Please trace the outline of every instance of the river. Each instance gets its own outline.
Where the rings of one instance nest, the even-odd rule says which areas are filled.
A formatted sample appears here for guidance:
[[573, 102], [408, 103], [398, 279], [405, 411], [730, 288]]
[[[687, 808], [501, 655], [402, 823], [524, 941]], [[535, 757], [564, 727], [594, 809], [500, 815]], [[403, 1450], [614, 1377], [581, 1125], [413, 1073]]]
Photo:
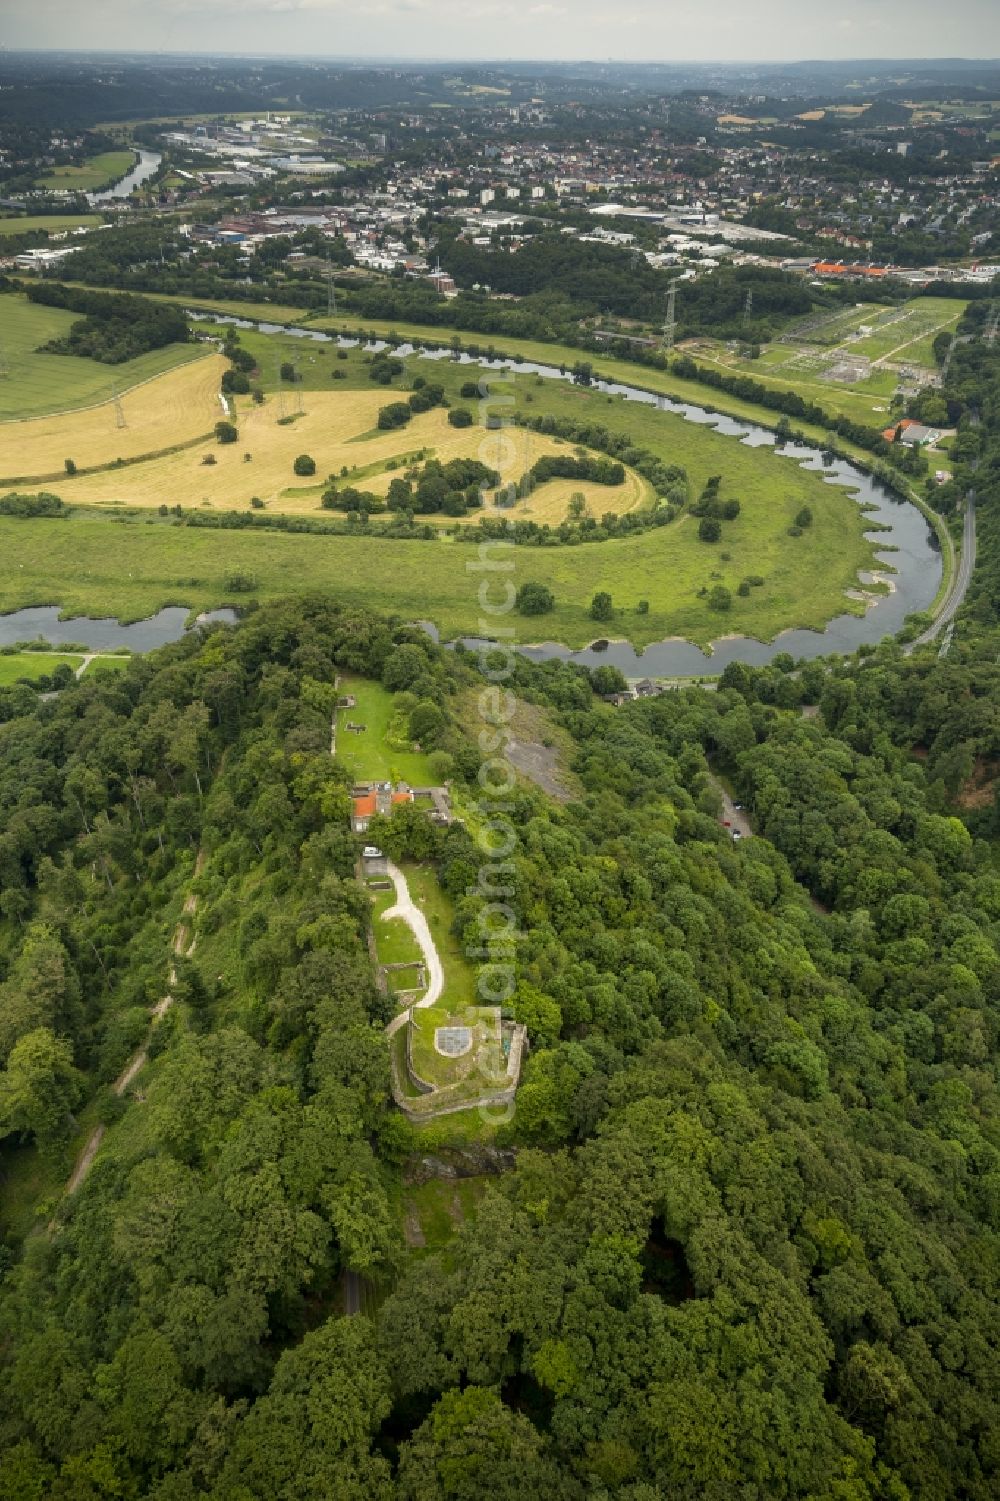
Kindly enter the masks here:
[[[143, 653], [179, 639], [190, 627], [186, 625], [190, 612], [182, 607], [167, 607], [147, 619], [124, 625], [112, 618], [73, 617], [61, 619], [58, 606], [24, 608], [0, 616], [0, 645], [12, 645], [19, 641], [43, 639], [53, 644], [80, 643], [95, 651], [108, 651], [125, 647], [134, 652]], [[234, 623], [238, 617], [233, 609], [220, 609], [199, 615], [195, 625], [217, 622]]]
[[[936, 535], [916, 505], [894, 496], [886, 487], [846, 459], [824, 464], [820, 449], [788, 444], [780, 451], [787, 461], [824, 474], [825, 482], [850, 488], [852, 495], [885, 530], [867, 533], [876, 546], [876, 558], [884, 573], [860, 576], [859, 587], [872, 583], [876, 576], [889, 582], [890, 593], [875, 596], [863, 615], [844, 614], [834, 617], [823, 630], [788, 629], [768, 643], [737, 635], [719, 637], [706, 652], [687, 640], [671, 637], [638, 650], [626, 641], [597, 642], [576, 652], [554, 642], [519, 647], [532, 660], [559, 658], [588, 666], [615, 665], [628, 677], [683, 677], [718, 673], [732, 660], [760, 667], [782, 652], [801, 659], [854, 651], [861, 644], [874, 644], [900, 630], [908, 614], [929, 610], [940, 586], [943, 565]], [[149, 620], [124, 627], [113, 621], [59, 620], [57, 607], [40, 610], [22, 610], [0, 618], [0, 644], [39, 635], [54, 641], [77, 640], [101, 648], [115, 644], [143, 652], [182, 635], [188, 612], [181, 608], [163, 610]], [[720, 433], [751, 447], [775, 446], [775, 433], [762, 426], [621, 383], [594, 381], [594, 389], [671, 412], [688, 421], [711, 425]], [[359, 340], [318, 330], [191, 311], [195, 321], [229, 324], [350, 347]], [[460, 363], [566, 380], [573, 378], [556, 367], [504, 359], [475, 358], [463, 352]], [[449, 349], [423, 352], [429, 358], [456, 358]], [[406, 343], [393, 351], [403, 358], [414, 350]], [[212, 612], [211, 619], [232, 618], [232, 612]], [[374, 340], [367, 347], [386, 349], [386, 341]], [[587, 545], [614, 547], [616, 542]]]
[[135, 188], [153, 176], [157, 170], [162, 159], [161, 154], [136, 147], [140, 159], [134, 166], [120, 181], [109, 188], [100, 192], [87, 194], [88, 201], [92, 204], [97, 205], [127, 198]]

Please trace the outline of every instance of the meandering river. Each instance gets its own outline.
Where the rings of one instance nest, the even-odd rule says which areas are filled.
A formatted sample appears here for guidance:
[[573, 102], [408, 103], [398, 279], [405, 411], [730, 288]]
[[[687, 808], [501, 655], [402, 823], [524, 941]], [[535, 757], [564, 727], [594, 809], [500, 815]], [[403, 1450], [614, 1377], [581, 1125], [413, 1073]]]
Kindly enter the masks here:
[[[891, 592], [875, 596], [863, 615], [843, 614], [832, 619], [823, 630], [789, 629], [767, 643], [739, 635], [720, 637], [707, 652], [687, 640], [672, 637], [639, 650], [624, 641], [598, 642], [576, 652], [555, 642], [524, 646], [518, 649], [535, 660], [560, 658], [591, 666], [613, 664], [629, 677], [681, 677], [717, 673], [733, 660], [760, 667], [785, 651], [798, 659], [853, 651], [861, 644], [873, 644], [900, 630], [907, 615], [929, 609], [940, 587], [943, 565], [936, 535], [916, 505], [897, 497], [854, 464], [841, 458], [824, 465], [821, 449], [788, 445], [778, 450], [787, 460], [824, 474], [825, 483], [846, 487], [883, 530], [869, 533]], [[0, 644], [40, 636], [51, 641], [79, 641], [98, 649], [122, 645], [141, 652], [180, 637], [189, 613], [181, 608], [164, 609], [151, 619], [124, 626], [113, 620], [59, 619], [57, 606], [0, 616]], [[688, 421], [711, 425], [720, 433], [750, 447], [775, 446], [775, 434], [765, 427], [618, 382], [594, 381], [593, 389], [671, 412]], [[360, 341], [307, 328], [193, 312], [196, 320], [235, 325], [349, 347]], [[459, 362], [565, 380], [573, 377], [554, 366], [462, 354]], [[455, 359], [451, 350], [423, 351], [425, 358]], [[203, 619], [233, 619], [233, 611], [215, 611]], [[393, 351], [402, 358], [412, 353], [414, 347], [404, 343]], [[859, 587], [872, 583], [874, 575], [861, 575]], [[377, 339], [367, 345], [374, 350], [389, 347]], [[120, 197], [124, 182], [110, 192]], [[615, 547], [615, 541], [589, 545]]]

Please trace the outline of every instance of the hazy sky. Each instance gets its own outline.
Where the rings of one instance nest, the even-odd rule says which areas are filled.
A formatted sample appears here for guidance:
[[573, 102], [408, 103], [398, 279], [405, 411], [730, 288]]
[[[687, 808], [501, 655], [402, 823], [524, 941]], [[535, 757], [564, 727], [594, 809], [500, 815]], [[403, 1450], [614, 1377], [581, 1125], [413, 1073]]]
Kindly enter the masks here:
[[833, 5], [815, 5], [804, 0], [533, 0], [0, 0], [0, 43], [12, 48], [111, 49], [391, 57], [707, 60], [1000, 56], [1000, 0], [839, 0]]

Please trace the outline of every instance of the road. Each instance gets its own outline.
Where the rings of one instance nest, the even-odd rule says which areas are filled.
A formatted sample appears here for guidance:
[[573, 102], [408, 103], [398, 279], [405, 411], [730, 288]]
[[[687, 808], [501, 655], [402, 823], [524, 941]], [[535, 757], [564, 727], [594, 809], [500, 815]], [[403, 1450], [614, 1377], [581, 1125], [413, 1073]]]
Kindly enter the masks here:
[[949, 625], [962, 605], [975, 567], [976, 550], [975, 501], [971, 495], [966, 502], [961, 555], [951, 587], [942, 607], [931, 626], [913, 641], [904, 647], [904, 654], [910, 655], [916, 647], [928, 644], [934, 640], [943, 628]]
[[[387, 865], [387, 872], [394, 885], [396, 896], [396, 904], [381, 915], [384, 920], [401, 918], [409, 925], [415, 936], [422, 955], [428, 979], [427, 989], [423, 997], [413, 1004], [420, 1008], [432, 1006], [443, 994], [445, 973], [425, 915], [413, 901], [404, 875], [394, 863], [389, 861]], [[388, 1036], [392, 1036], [396, 1030], [408, 1020], [409, 1012], [408, 1008], [390, 1022], [386, 1030]]]
[[748, 838], [752, 836], [752, 828], [749, 818], [745, 810], [737, 808], [733, 800], [720, 782], [714, 777], [710, 777], [711, 784], [718, 793], [722, 801], [723, 809], [721, 817], [724, 824], [728, 824], [730, 834], [738, 832], [742, 838]]

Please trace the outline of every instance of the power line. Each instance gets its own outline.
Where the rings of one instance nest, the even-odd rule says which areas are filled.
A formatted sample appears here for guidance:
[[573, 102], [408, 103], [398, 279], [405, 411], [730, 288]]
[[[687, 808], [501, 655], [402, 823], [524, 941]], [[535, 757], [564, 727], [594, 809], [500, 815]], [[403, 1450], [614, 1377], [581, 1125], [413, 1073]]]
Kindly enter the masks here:
[[676, 315], [676, 290], [679, 283], [679, 278], [670, 282], [667, 295], [667, 315], [663, 330], [665, 348], [668, 355], [673, 352], [677, 326]]
[[114, 403], [115, 410], [116, 426], [119, 430], [125, 428], [127, 424], [123, 407], [120, 395], [118, 391], [117, 384], [112, 382], [112, 399]]
[[753, 293], [752, 288], [748, 288], [745, 303], [743, 317], [743, 328], [747, 327], [752, 317], [753, 301]]
[[327, 305], [327, 312], [328, 316], [333, 316], [336, 312], [336, 292], [331, 259], [328, 253], [326, 260]]

